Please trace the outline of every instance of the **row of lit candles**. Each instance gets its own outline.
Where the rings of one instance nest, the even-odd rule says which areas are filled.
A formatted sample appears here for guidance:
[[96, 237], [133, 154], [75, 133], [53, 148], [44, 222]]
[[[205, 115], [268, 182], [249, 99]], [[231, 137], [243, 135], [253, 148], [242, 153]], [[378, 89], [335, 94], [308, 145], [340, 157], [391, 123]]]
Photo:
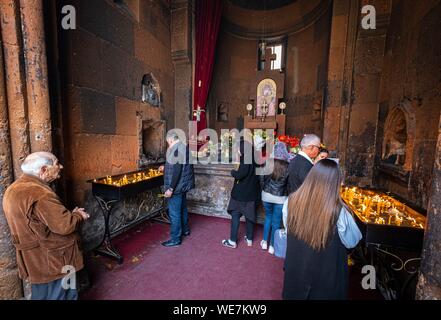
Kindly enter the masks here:
[[[384, 224], [401, 226], [404, 220], [413, 227], [421, 228], [424, 229], [424, 216], [420, 217], [419, 221], [414, 217], [407, 213], [405, 205], [386, 195], [382, 196], [378, 194], [373, 195], [369, 195], [368, 192], [356, 187], [344, 187], [342, 191], [342, 196], [354, 210], [361, 220], [368, 222], [373, 222], [377, 224]], [[382, 213], [387, 214], [387, 217], [380, 217]]]
[[163, 175], [164, 174], [160, 171], [156, 169], [149, 169], [149, 171], [147, 172], [139, 172], [128, 176], [126, 175], [116, 180], [115, 181], [113, 177], [109, 176], [105, 177], [107, 178], [99, 179], [94, 179], [95, 184], [96, 183], [100, 183], [108, 185], [118, 186], [119, 187], [134, 183], [135, 183], [153, 178], [159, 176]]

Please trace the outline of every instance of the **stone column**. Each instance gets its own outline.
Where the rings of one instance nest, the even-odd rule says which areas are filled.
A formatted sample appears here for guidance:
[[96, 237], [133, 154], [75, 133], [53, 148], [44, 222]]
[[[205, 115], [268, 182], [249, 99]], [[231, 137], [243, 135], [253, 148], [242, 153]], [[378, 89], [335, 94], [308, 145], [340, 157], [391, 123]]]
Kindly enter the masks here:
[[[379, 97], [380, 83], [383, 71], [384, 54], [392, 4], [391, 0], [365, 0], [360, 5], [358, 9], [359, 18], [357, 22], [358, 29], [353, 60], [352, 75], [352, 89], [350, 93], [349, 121], [345, 124], [346, 140], [344, 149], [347, 154], [345, 160], [346, 182], [362, 186], [373, 185], [374, 167], [374, 162], [376, 151], [376, 139], [378, 127]], [[361, 27], [361, 7], [368, 4], [376, 7], [376, 29], [370, 29], [366, 30]]]
[[422, 300], [441, 300], [441, 213], [441, 116], [440, 118], [439, 131], [434, 165], [432, 177], [432, 186], [431, 197], [428, 204], [427, 223], [425, 234], [420, 275], [417, 288], [416, 298]]
[[[190, 118], [190, 114], [192, 109], [192, 81], [193, 77], [192, 48], [192, 13], [191, 0], [174, 0], [172, 3], [171, 37], [172, 57], [175, 68], [175, 122], [174, 126], [183, 130], [188, 133], [188, 122]], [[171, 128], [167, 128], [169, 131]]]
[[8, 225], [3, 210], [2, 202], [5, 189], [10, 185], [13, 179], [11, 156], [11, 152], [8, 115], [5, 85], [3, 52], [2, 47], [3, 43], [0, 41], [0, 299], [18, 299], [22, 297], [22, 285], [18, 275], [15, 257], [15, 249], [12, 244]]
[[[328, 92], [324, 126], [324, 141], [331, 150], [337, 150], [345, 175], [345, 183], [363, 185], [372, 185], [374, 168], [374, 158], [376, 150], [376, 139], [379, 103], [379, 93], [385, 44], [391, 9], [391, 0], [366, 0], [362, 1], [342, 0], [334, 0], [333, 5], [333, 12], [328, 75]], [[361, 7], [366, 4], [370, 4], [377, 8], [377, 29], [364, 30], [361, 26]]]
[[3, 43], [3, 47], [5, 70], [5, 76], [8, 106], [10, 128], [11, 148], [14, 175], [14, 179], [20, 176], [21, 172], [20, 166], [25, 157], [30, 153], [28, 126], [28, 121], [26, 107], [26, 87], [25, 83], [22, 42], [20, 30], [20, 16], [18, 2], [17, 0], [2, 0], [0, 3], [0, 23]]
[[20, 6], [22, 26], [26, 72], [27, 96], [29, 128], [31, 152], [42, 151], [52, 151], [51, 119], [48, 84], [47, 59], [45, 45], [45, 38], [43, 18], [43, 0], [20, 0]]
[[330, 150], [337, 150], [340, 161], [344, 166], [346, 158], [346, 152], [349, 129], [350, 110], [352, 86], [353, 66], [357, 33], [359, 10], [359, 6], [358, 1], [346, 0], [335, 0], [333, 3], [333, 11], [328, 72], [328, 92], [324, 123], [323, 136], [324, 141]]

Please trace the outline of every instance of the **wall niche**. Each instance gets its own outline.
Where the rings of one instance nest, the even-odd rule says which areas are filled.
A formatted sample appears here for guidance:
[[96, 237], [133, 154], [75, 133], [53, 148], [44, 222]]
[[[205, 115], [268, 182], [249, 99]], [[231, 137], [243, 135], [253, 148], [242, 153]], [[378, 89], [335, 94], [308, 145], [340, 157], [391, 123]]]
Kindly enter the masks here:
[[161, 90], [158, 82], [152, 73], [148, 73], [150, 74], [145, 74], [142, 79], [141, 85], [141, 89], [142, 95], [141, 100], [143, 103], [147, 103], [155, 107], [159, 107], [161, 103]]
[[139, 154], [138, 167], [142, 168], [152, 164], [162, 164], [165, 160], [165, 149], [166, 121], [162, 120], [149, 119], [143, 119], [142, 115], [138, 113], [138, 128], [139, 132], [138, 136], [139, 146]]
[[413, 153], [415, 137], [415, 131], [416, 123], [411, 101], [406, 101], [395, 107], [390, 110], [386, 119], [384, 127], [384, 132], [381, 151], [381, 159], [379, 168], [381, 173], [387, 177], [399, 183], [404, 186], [408, 185], [413, 163]]

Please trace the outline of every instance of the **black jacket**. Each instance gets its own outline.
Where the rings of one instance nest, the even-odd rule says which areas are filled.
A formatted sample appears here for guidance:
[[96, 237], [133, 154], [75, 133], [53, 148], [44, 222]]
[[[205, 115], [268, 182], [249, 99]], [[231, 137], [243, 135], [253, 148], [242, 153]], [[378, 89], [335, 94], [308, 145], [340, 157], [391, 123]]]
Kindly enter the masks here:
[[294, 300], [328, 300], [347, 299], [348, 280], [347, 252], [338, 235], [337, 227], [335, 227], [334, 232], [328, 244], [324, 249], [317, 251], [313, 249], [303, 241], [298, 239], [295, 235], [288, 233], [287, 240], [287, 248], [284, 266], [285, 268], [283, 292], [283, 299]]
[[278, 180], [274, 180], [271, 176], [272, 175], [263, 175], [259, 176], [262, 189], [264, 191], [275, 196], [286, 196], [288, 195], [287, 191], [288, 173], [287, 171], [285, 175], [285, 176]]
[[251, 201], [255, 201], [260, 200], [261, 193], [259, 179], [256, 173], [256, 164], [247, 164], [241, 163], [238, 170], [232, 170], [231, 174], [235, 179], [233, 188], [231, 192], [231, 197], [236, 200], [246, 202]]
[[[171, 148], [167, 149], [167, 161], [165, 165], [164, 172], [164, 184], [165, 190], [173, 187], [173, 194], [178, 194], [187, 192], [195, 187], [195, 179], [194, 174], [193, 165], [189, 163], [189, 147], [181, 143], [177, 143]], [[174, 159], [177, 163], [173, 163]]]
[[288, 169], [288, 194], [295, 192], [299, 188], [306, 178], [310, 170], [312, 169], [313, 165], [310, 161], [301, 155], [297, 155], [290, 163]]

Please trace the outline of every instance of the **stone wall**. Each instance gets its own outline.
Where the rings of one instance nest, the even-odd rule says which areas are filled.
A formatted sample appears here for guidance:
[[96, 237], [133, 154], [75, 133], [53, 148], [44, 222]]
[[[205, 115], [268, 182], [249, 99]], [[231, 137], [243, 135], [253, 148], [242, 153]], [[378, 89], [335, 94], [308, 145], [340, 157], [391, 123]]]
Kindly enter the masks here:
[[[334, 3], [332, 25], [324, 131], [324, 142], [332, 149], [336, 149], [344, 167], [346, 183], [361, 185], [377, 185], [398, 194], [419, 206], [427, 208], [431, 178], [431, 171], [435, 153], [437, 119], [440, 113], [439, 80], [438, 72], [441, 61], [439, 43], [439, 29], [440, 1], [416, 2], [381, 0], [358, 1], [336, 0]], [[406, 163], [402, 166], [384, 165], [382, 158], [385, 136], [385, 124], [388, 114], [398, 107], [405, 111], [407, 120], [408, 141], [406, 149]], [[376, 9], [376, 30], [365, 30], [361, 28], [361, 7], [371, 3]]]
[[[344, 167], [345, 181], [354, 184], [380, 186], [428, 210], [428, 217], [418, 290], [418, 297], [422, 299], [440, 299], [439, 254], [439, 215], [436, 208], [439, 201], [439, 145], [436, 152], [441, 104], [439, 71], [441, 67], [440, 27], [441, 5], [440, 0], [418, 1], [364, 0], [360, 1], [334, 0], [328, 79], [328, 91], [324, 127], [324, 139], [331, 149], [336, 149]], [[400, 166], [382, 161], [388, 117], [397, 110], [403, 111], [406, 119], [406, 158]], [[367, 3], [375, 6], [377, 13], [377, 30], [360, 29], [361, 7]]]
[[425, 235], [420, 276], [417, 288], [416, 299], [434, 299], [441, 300], [441, 219], [441, 169], [441, 116], [438, 128], [438, 138], [436, 150], [436, 160], [433, 169], [431, 195], [428, 207], [428, 220]]
[[171, 7], [171, 43], [172, 57], [175, 68], [175, 76], [174, 80], [175, 92], [174, 124], [176, 128], [183, 129], [186, 133], [188, 130], [188, 122], [191, 118], [192, 102], [193, 60], [194, 62], [193, 47], [194, 47], [193, 40], [194, 35], [193, 28], [193, 12], [192, 5], [193, 1], [189, 0], [173, 0]]
[[[431, 190], [433, 170], [433, 164], [436, 158], [437, 131], [441, 106], [441, 97], [439, 93], [441, 82], [439, 71], [441, 67], [441, 44], [439, 40], [441, 36], [441, 1], [412, 2], [406, 1], [393, 1], [390, 25], [387, 35], [383, 68], [383, 73], [379, 95], [379, 107], [376, 162], [376, 183], [410, 200], [423, 208], [428, 208], [429, 199], [432, 194]], [[384, 141], [385, 122], [389, 113], [396, 108], [403, 110], [407, 118], [407, 131], [406, 164], [393, 170], [384, 169], [381, 159], [381, 151]]]
[[[377, 132], [378, 114], [379, 105], [378, 101], [380, 85], [383, 69], [383, 58], [386, 41], [386, 37], [391, 7], [391, 0], [377, 0], [373, 1], [361, 1], [359, 8], [366, 4], [372, 4], [376, 9], [376, 30], [365, 30], [361, 27], [361, 23], [358, 23], [357, 37], [355, 44], [353, 63], [352, 85], [350, 99], [351, 104], [350, 109], [350, 117], [346, 128], [348, 137], [346, 150], [347, 154], [345, 166], [346, 176], [346, 182], [351, 184], [366, 185], [372, 185], [373, 181], [374, 160], [376, 151], [375, 144]], [[361, 14], [359, 20], [361, 22]]]
[[[333, 13], [327, 90], [324, 126], [324, 140], [331, 150], [336, 150], [344, 168], [345, 179], [346, 183], [362, 185], [372, 185], [375, 153], [378, 116], [378, 96], [382, 72], [384, 50], [391, 6], [391, 0], [359, 1], [337, 0], [334, 3]], [[376, 9], [377, 24], [375, 30], [365, 30], [361, 28], [361, 7], [366, 4], [372, 4]]]
[[[0, 206], [0, 299], [17, 299], [22, 297], [22, 285], [18, 275], [15, 254], [15, 248], [12, 243], [9, 228], [4, 213], [2, 204]], [[11, 184], [13, 180], [12, 159], [11, 154], [10, 135], [7, 104], [4, 69], [3, 50], [0, 50], [0, 137], [0, 202], [2, 202], [4, 193], [7, 187]], [[4, 46], [0, 41], [0, 49]]]
[[[249, 88], [254, 82], [257, 69], [258, 59], [258, 38], [253, 38], [255, 31], [263, 28], [262, 22], [265, 18], [265, 27], [268, 33], [278, 33], [278, 37], [284, 39], [286, 45], [285, 70], [285, 96], [284, 100], [287, 104], [286, 133], [300, 135], [307, 132], [313, 132], [321, 135], [322, 125], [322, 117], [321, 108], [326, 82], [330, 28], [330, 15], [332, 7], [328, 1], [299, 1], [285, 7], [267, 12], [266, 18], [261, 11], [247, 10], [230, 5], [226, 5], [218, 39], [213, 79], [208, 102], [209, 126], [219, 131], [223, 128], [243, 128], [243, 117], [247, 112], [245, 108], [250, 99], [250, 92], [255, 92], [258, 88]], [[217, 121], [216, 113], [218, 104], [225, 104], [228, 109], [228, 122]], [[243, 19], [245, 13], [247, 15], [246, 24]], [[232, 26], [232, 23], [242, 24], [239, 26]]]
[[[71, 204], [84, 204], [90, 187], [85, 181], [92, 178], [121, 173], [137, 169], [139, 157], [139, 122], [143, 120], [166, 120], [168, 129], [174, 127], [174, 69], [171, 53], [171, 14], [170, 1], [111, 1], [107, 0], [81, 1], [61, 1], [57, 4], [59, 8], [68, 3], [76, 8], [77, 24], [75, 31], [59, 29], [59, 40], [62, 83], [65, 150], [65, 173], [67, 193]], [[141, 102], [141, 82], [144, 75], [151, 73], [159, 84], [161, 101], [158, 107]]]
[[[44, 9], [43, 2], [37, 0], [31, 1], [5, 0], [0, 2], [0, 27], [1, 33], [0, 52], [0, 195], [1, 202], [6, 188], [22, 174], [20, 166], [27, 155], [32, 152], [41, 151], [52, 151], [52, 129], [49, 101], [48, 74], [43, 13]], [[15, 249], [12, 244], [8, 225], [1, 208], [0, 211], [0, 299], [16, 299], [23, 296], [28, 297], [29, 285], [23, 284], [18, 277], [15, 256]]]

